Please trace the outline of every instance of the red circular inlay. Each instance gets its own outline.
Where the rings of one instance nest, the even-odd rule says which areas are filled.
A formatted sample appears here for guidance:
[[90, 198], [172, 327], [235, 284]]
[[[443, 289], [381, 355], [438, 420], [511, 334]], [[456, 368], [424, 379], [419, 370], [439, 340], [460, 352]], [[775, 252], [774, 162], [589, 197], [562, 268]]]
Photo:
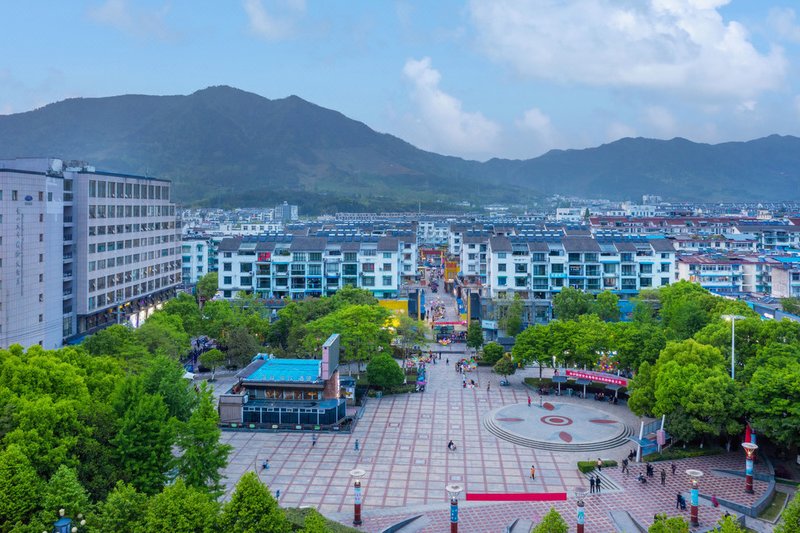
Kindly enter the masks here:
[[556, 426], [567, 426], [572, 424], [573, 422], [570, 418], [562, 416], [549, 415], [549, 416], [540, 417], [540, 421], [545, 424]]

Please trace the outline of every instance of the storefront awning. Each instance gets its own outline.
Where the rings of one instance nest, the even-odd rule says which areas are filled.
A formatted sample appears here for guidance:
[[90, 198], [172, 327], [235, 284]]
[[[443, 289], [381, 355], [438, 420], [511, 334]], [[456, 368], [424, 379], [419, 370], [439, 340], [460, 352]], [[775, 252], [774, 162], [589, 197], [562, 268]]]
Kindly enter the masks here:
[[575, 383], [578, 385], [588, 385], [592, 383], [590, 380], [584, 379], [577, 379]]
[[553, 376], [552, 378], [552, 382], [557, 383], [564, 383], [567, 381], [567, 377], [565, 376]]
[[616, 391], [623, 387], [621, 385], [611, 384], [606, 384], [605, 387], [607, 389]]

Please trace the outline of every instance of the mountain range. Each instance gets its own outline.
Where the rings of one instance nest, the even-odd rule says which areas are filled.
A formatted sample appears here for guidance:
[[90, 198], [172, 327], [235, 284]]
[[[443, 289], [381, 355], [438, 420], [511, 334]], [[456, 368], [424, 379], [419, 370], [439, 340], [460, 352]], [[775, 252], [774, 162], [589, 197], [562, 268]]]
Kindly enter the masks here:
[[671, 200], [719, 201], [800, 199], [800, 137], [774, 135], [746, 142], [703, 144], [680, 138], [669, 140], [626, 138], [594, 148], [575, 150], [553, 150], [539, 157], [526, 160], [492, 159], [482, 163], [421, 150], [397, 137], [372, 130], [367, 125], [294, 96], [273, 100], [227, 86], [216, 86], [185, 96], [128, 95], [98, 98], [71, 98], [28, 112], [0, 116], [0, 158], [49, 156], [87, 161], [99, 169], [169, 178], [175, 183], [175, 199], [182, 204], [230, 207], [270, 205], [285, 200], [299, 204], [304, 213], [361, 210], [401, 210], [413, 207], [440, 208], [456, 201], [528, 203], [552, 194], [637, 201], [644, 194], [656, 194]]

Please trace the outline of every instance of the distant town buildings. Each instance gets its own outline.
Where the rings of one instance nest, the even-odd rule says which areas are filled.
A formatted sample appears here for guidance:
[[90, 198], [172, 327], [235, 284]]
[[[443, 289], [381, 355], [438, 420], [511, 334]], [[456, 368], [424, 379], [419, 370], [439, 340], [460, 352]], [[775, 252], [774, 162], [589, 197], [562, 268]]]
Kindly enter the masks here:
[[101, 171], [83, 162], [41, 158], [0, 160], [0, 347], [18, 343], [24, 346], [37, 344], [50, 349], [114, 323], [127, 323], [136, 326], [165, 301], [173, 296], [181, 280], [180, 227], [171, 198], [171, 183], [166, 180]]

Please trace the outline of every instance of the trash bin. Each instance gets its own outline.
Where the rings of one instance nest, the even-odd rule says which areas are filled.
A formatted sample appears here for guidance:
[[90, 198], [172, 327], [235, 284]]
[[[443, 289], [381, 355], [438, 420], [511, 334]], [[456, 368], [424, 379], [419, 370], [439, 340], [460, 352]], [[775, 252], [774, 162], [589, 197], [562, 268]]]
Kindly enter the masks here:
[[382, 391], [378, 391], [376, 394], [376, 398], [380, 399], [381, 397], [382, 399]]

